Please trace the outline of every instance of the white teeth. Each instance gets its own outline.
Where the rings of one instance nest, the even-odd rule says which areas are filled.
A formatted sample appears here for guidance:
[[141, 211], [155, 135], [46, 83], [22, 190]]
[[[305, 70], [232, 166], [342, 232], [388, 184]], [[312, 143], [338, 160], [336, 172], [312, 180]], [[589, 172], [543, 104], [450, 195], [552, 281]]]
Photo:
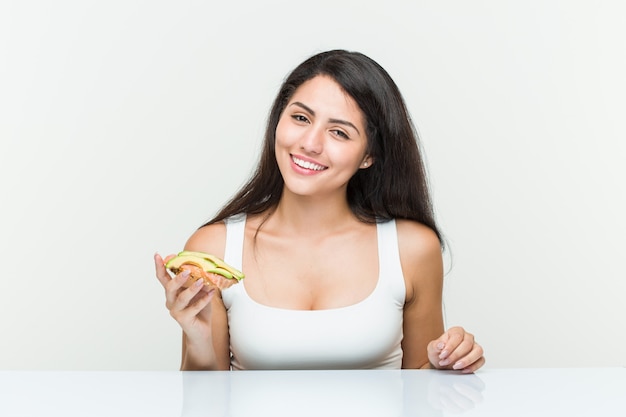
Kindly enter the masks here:
[[320, 171], [326, 169], [326, 167], [306, 161], [300, 159], [292, 156], [292, 160], [293, 160], [295, 164], [303, 168], [311, 170]]

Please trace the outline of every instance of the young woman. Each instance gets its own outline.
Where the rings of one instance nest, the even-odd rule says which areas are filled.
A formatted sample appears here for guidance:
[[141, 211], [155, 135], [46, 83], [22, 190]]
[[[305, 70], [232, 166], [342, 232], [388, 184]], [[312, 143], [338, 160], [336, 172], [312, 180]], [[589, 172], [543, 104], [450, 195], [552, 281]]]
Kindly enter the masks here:
[[252, 178], [213, 219], [196, 231], [187, 241], [185, 249], [215, 254], [246, 273], [244, 281], [220, 292], [200, 285], [184, 288], [185, 272], [173, 277], [165, 270], [161, 255], [155, 255], [156, 275], [165, 288], [167, 309], [183, 329], [182, 369], [308, 369], [423, 368], [454, 369], [472, 373], [484, 364], [483, 350], [461, 326], [444, 331], [442, 312], [442, 239], [434, 220], [423, 162], [414, 129], [400, 92], [386, 71], [374, 61], [360, 53], [336, 50], [317, 54], [299, 65], [281, 86], [270, 113], [260, 162]]

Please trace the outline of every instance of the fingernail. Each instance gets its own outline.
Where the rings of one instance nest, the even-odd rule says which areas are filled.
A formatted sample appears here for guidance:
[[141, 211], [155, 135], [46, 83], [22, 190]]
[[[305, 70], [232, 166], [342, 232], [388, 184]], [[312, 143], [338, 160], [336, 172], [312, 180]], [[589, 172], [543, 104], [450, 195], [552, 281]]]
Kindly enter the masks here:
[[184, 270], [181, 274], [182, 276], [186, 278], [187, 277], [190, 275], [190, 271], [188, 270]]
[[445, 359], [439, 362], [440, 367], [441, 366], [445, 366], [449, 365], [450, 361], [451, 360]]
[[458, 361], [453, 365], [453, 369], [457, 370], [465, 367], [464, 363], [462, 361]]
[[442, 359], [443, 359], [447, 357], [449, 353], [448, 350], [444, 350], [440, 353], [439, 358]]
[[204, 285], [204, 281], [202, 279], [198, 279], [198, 280], [194, 282], [194, 286], [197, 287], [202, 287], [200, 286]]
[[436, 345], [438, 346], [436, 346], [438, 350], [442, 350], [445, 346], [445, 343], [441, 342], [438, 344]]

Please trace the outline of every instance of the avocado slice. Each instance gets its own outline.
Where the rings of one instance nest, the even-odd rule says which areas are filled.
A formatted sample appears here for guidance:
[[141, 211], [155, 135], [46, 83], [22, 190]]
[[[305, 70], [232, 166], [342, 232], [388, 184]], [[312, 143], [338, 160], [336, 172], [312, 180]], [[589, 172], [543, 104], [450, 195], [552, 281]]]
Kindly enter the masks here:
[[217, 257], [209, 254], [207, 254], [207, 259], [214, 263], [218, 268], [221, 268], [226, 270], [230, 272], [236, 279], [240, 280], [244, 278], [244, 274], [240, 271], [233, 267], [225, 263], [224, 261]]
[[193, 256], [202, 258], [212, 263], [219, 269], [228, 271], [232, 276], [230, 277], [239, 280], [243, 279], [245, 276], [242, 272], [233, 267], [229, 265], [219, 258], [213, 255], [201, 252], [189, 251], [183, 251], [178, 254], [178, 256]]
[[214, 269], [215, 265], [211, 262], [203, 258], [192, 255], [180, 255], [179, 255], [171, 259], [166, 263], [165, 267], [174, 271], [176, 271], [184, 264], [192, 264], [201, 268], [204, 270]]
[[[236, 269], [228, 265], [217, 257], [200, 252], [188, 251], [181, 251], [178, 255], [167, 262], [165, 267], [175, 272], [184, 264], [192, 264], [197, 266], [209, 273], [213, 273], [221, 275], [229, 279], [235, 279], [239, 280], [243, 279], [244, 274]], [[214, 262], [213, 260], [217, 260], [219, 262]]]

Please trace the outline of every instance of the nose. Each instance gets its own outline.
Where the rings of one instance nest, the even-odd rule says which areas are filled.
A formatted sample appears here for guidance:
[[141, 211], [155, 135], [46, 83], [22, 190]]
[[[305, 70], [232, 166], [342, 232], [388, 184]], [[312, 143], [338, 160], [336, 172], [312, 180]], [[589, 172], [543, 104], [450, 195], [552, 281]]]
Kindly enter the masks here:
[[323, 150], [324, 134], [323, 129], [319, 129], [312, 126], [311, 128], [306, 130], [300, 140], [300, 149], [307, 153], [312, 154], [320, 154]]

